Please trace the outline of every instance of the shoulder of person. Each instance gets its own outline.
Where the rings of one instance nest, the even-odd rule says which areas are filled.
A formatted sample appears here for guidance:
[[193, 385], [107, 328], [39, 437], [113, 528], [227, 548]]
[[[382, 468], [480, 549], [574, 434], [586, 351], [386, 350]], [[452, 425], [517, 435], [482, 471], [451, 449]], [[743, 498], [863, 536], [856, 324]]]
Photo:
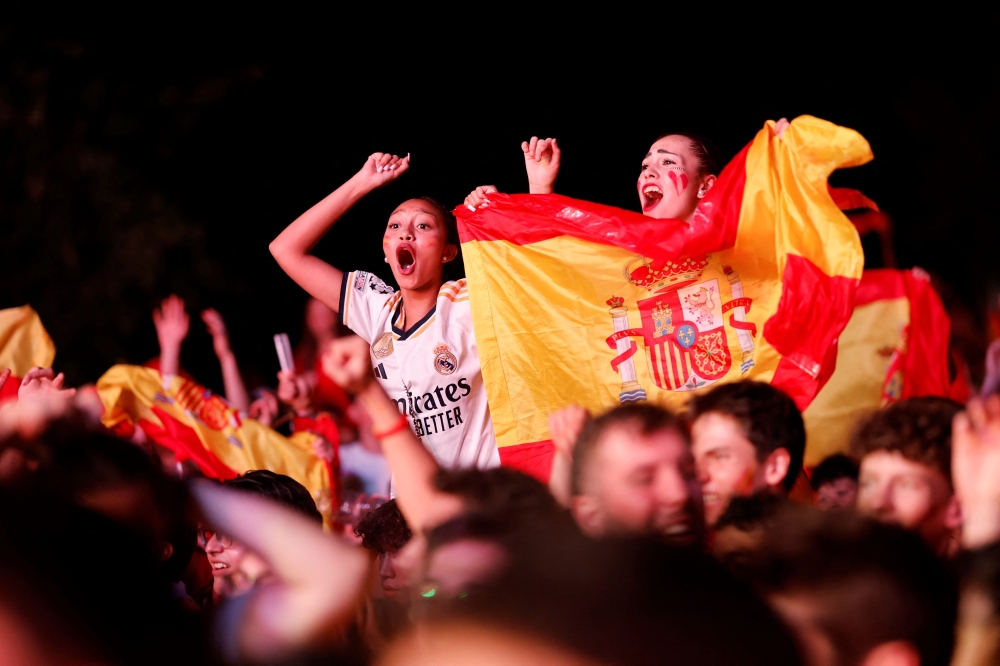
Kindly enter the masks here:
[[350, 274], [351, 284], [351, 288], [360, 293], [375, 295], [390, 295], [394, 293], [394, 289], [380, 278], [374, 274], [366, 271], [355, 271]]

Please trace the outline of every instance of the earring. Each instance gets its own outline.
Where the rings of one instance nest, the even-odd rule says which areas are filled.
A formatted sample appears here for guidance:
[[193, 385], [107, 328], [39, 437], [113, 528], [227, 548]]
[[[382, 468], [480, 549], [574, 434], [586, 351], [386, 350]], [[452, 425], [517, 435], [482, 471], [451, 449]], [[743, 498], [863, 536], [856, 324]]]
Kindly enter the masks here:
[[703, 197], [706, 193], [704, 189], [699, 189], [698, 194], [699, 197]]
[[388, 264], [389, 262], [388, 258], [386, 258], [388, 257], [384, 258], [384, 262]]

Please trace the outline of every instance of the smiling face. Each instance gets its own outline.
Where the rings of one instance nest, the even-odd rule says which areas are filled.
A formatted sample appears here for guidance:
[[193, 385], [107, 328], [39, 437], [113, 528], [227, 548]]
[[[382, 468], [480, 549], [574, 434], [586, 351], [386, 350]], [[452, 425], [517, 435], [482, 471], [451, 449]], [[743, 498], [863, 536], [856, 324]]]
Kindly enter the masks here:
[[268, 567], [260, 557], [246, 550], [243, 545], [224, 536], [220, 537], [217, 532], [205, 531], [207, 538], [204, 542], [204, 548], [213, 576], [213, 593], [220, 598], [228, 598], [238, 596], [249, 590], [255, 583], [268, 575]]
[[447, 242], [448, 230], [440, 213], [430, 202], [420, 199], [411, 199], [399, 205], [389, 218], [383, 240], [384, 252], [396, 280], [402, 290], [437, 290], [441, 286], [443, 265], [457, 256], [458, 248]]
[[582, 529], [593, 536], [625, 533], [656, 534], [680, 545], [688, 545], [699, 542], [702, 536], [701, 498], [688, 445], [680, 434], [671, 428], [643, 435], [630, 426], [613, 426], [603, 434], [594, 454], [583, 493], [574, 498], [573, 512]]
[[766, 486], [762, 466], [757, 460], [756, 449], [745, 435], [738, 421], [730, 416], [713, 412], [707, 412], [696, 419], [692, 425], [692, 449], [704, 498], [706, 523], [711, 527], [720, 518], [733, 496], [747, 496]]
[[637, 186], [641, 207], [645, 215], [659, 219], [679, 219], [690, 221], [701, 198], [715, 182], [715, 175], [701, 174], [702, 164], [692, 149], [692, 140], [682, 135], [669, 135], [654, 142], [643, 160]]

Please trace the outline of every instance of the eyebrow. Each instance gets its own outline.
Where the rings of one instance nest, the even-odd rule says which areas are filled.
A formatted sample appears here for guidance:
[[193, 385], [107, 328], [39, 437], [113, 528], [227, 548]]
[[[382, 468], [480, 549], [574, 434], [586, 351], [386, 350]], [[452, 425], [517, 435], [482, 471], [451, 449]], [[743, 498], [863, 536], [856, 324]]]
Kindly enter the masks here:
[[[436, 215], [433, 212], [423, 208], [416, 208], [415, 212], [423, 213], [431, 216], [437, 219]], [[398, 209], [392, 213], [391, 216], [399, 213], [406, 212]]]
[[[675, 155], [673, 156], [678, 157], [680, 156], [676, 153], [663, 149], [657, 149], [656, 153], [660, 154], [664, 154]], [[650, 152], [651, 153], [647, 153], [645, 157], [649, 157], [653, 154]]]

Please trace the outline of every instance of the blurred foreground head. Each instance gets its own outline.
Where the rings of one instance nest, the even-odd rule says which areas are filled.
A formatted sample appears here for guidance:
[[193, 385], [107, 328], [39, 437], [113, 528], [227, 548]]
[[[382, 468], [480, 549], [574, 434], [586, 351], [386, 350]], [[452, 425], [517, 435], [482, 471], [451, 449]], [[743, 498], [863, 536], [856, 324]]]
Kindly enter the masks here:
[[957, 600], [956, 589], [943, 565], [915, 534], [848, 513], [819, 511], [788, 505], [767, 530], [753, 577], [763, 594], [796, 633], [808, 664], [834, 666], [860, 664], [907, 664], [944, 665], [950, 662]]
[[501, 467], [490, 469], [439, 470], [434, 480], [436, 490], [461, 499], [462, 512], [444, 519], [442, 523], [422, 533], [416, 534], [400, 552], [395, 564], [412, 586], [420, 588], [421, 593], [431, 593], [439, 599], [462, 593], [498, 576], [509, 563], [508, 552], [520, 535], [575, 528], [565, 510], [559, 505], [546, 486], [536, 479], [513, 469]]
[[925, 397], [903, 400], [875, 413], [859, 428], [852, 441], [852, 452], [860, 462], [857, 508], [859, 512], [882, 522], [896, 524], [919, 534], [938, 555], [948, 555], [962, 521], [961, 509], [951, 483], [951, 454], [952, 420], [963, 409], [958, 403], [942, 398]]
[[148, 664], [205, 663], [209, 653], [200, 629], [172, 594], [168, 583], [178, 579], [192, 553], [195, 529], [187, 513], [187, 494], [183, 487], [166, 478], [142, 450], [92, 429], [90, 421], [69, 409], [31, 430], [11, 429], [0, 441], [0, 450], [17, 454], [20, 464], [10, 468], [0, 487], [0, 652], [13, 663], [63, 663]]
[[[656, 539], [588, 539], [576, 532], [553, 530], [514, 541], [506, 554], [510, 562], [499, 577], [469, 591], [465, 597], [446, 599], [436, 613], [428, 614], [412, 635], [396, 643], [383, 658], [385, 664], [432, 664], [482, 663], [499, 664], [766, 664], [771, 666], [799, 663], [795, 644], [780, 621], [761, 600], [707, 556], [690, 549], [679, 549]], [[439, 603], [436, 597], [426, 603]]]
[[689, 545], [701, 542], [703, 533], [701, 494], [695, 475], [694, 464], [684, 426], [675, 415], [659, 407], [645, 403], [636, 403], [618, 407], [586, 423], [574, 448], [571, 485], [573, 515], [581, 529], [593, 537], [620, 534], [654, 534], [679, 544]]

